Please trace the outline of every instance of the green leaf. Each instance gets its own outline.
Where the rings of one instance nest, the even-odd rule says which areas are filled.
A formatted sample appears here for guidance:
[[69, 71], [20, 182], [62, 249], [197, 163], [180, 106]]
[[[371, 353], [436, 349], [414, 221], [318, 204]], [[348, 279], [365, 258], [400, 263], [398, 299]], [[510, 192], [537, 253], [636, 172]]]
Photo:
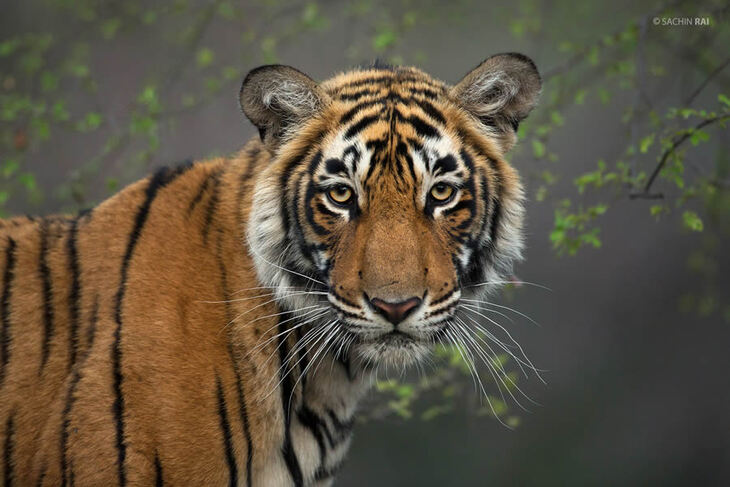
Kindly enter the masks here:
[[214, 55], [213, 51], [207, 48], [202, 48], [197, 51], [196, 58], [196, 62], [199, 68], [204, 68], [208, 66], [212, 63], [214, 59]]
[[20, 39], [14, 38], [6, 41], [0, 42], [0, 57], [6, 57], [14, 53], [16, 49], [20, 46]]
[[703, 231], [703, 223], [699, 216], [694, 212], [689, 210], [683, 211], [682, 217], [683, 223], [686, 228], [692, 231], [701, 232]]
[[121, 19], [117, 18], [113, 18], [102, 22], [100, 29], [103, 37], [108, 40], [113, 38], [116, 34], [118, 30], [121, 25]]
[[546, 150], [545, 145], [538, 139], [532, 139], [532, 145], [534, 157], [539, 159], [545, 156]]
[[51, 109], [51, 113], [53, 117], [56, 121], [66, 121], [70, 118], [70, 114], [66, 108], [64, 100], [59, 100], [53, 104]]
[[372, 43], [374, 51], [382, 51], [386, 49], [394, 44], [396, 40], [396, 33], [393, 29], [389, 28], [385, 28], [378, 33], [373, 39]]
[[556, 111], [552, 111], [551, 114], [551, 119], [554, 124], [558, 126], [562, 126], [564, 123], [564, 119], [560, 113], [560, 112]]
[[153, 23], [157, 20], [157, 14], [156, 12], [152, 10], [148, 10], [143, 14], [142, 18], [142, 22], [147, 25], [149, 25]]
[[590, 50], [587, 55], [587, 59], [589, 63], [593, 66], [596, 66], [599, 62], [599, 53], [598, 46], [593, 46]]
[[58, 83], [59, 79], [57, 75], [53, 73], [48, 71], [44, 71], [41, 76], [41, 87], [42, 91], [47, 92], [45, 93], [55, 91], [58, 87]]
[[648, 152], [649, 149], [653, 143], [655, 139], [655, 134], [653, 133], [648, 135], [641, 139], [639, 146], [640, 148], [640, 152], [644, 154]]
[[2, 166], [2, 171], [3, 177], [7, 179], [11, 177], [12, 175], [16, 173], [19, 168], [19, 162], [15, 159], [7, 159]]
[[721, 93], [719, 94], [718, 95], [718, 101], [719, 101], [729, 107], [730, 107], [730, 97], [729, 97], [726, 95]]
[[698, 129], [694, 131], [690, 137], [690, 141], [693, 146], [697, 146], [699, 143], [708, 141], [709, 139], [709, 135], [708, 133]]

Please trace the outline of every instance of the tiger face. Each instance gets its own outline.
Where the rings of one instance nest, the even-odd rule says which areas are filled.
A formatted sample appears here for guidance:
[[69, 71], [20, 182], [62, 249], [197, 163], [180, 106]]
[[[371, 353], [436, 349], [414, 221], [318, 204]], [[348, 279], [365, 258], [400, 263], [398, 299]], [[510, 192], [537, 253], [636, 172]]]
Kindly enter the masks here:
[[303, 321], [326, 301], [330, 314], [310, 320], [309, 327], [322, 327], [322, 341], [340, 342], [336, 347], [369, 363], [405, 365], [421, 358], [446, 333], [461, 299], [475, 299], [499, 285], [510, 274], [513, 262], [521, 257], [522, 191], [516, 172], [502, 157], [515, 142], [517, 126], [535, 105], [540, 89], [540, 77], [533, 63], [521, 54], [501, 54], [488, 59], [451, 87], [413, 68], [376, 67], [344, 73], [320, 84], [290, 67], [268, 66], [250, 72], [241, 90], [241, 107], [257, 127], [271, 155], [271, 163], [258, 177], [248, 229], [249, 244], [259, 278], [274, 290], [278, 302], [289, 311], [300, 313]]

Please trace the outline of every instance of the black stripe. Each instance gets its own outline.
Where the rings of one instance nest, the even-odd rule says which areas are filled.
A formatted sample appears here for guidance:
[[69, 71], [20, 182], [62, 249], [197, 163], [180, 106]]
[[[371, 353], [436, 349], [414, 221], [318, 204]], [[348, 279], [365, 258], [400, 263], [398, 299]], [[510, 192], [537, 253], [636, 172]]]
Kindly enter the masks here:
[[345, 165], [343, 161], [339, 159], [335, 158], [331, 158], [325, 161], [325, 165], [326, 171], [332, 174], [337, 174], [342, 173], [347, 174], [347, 170]]
[[229, 486], [234, 487], [237, 485], [237, 480], [238, 476], [236, 462], [233, 451], [232, 440], [232, 435], [228, 419], [224, 393], [222, 387], [219, 377], [216, 377], [218, 405], [218, 411], [223, 439], [225, 454], [228, 466], [229, 476]]
[[456, 289], [456, 287], [455, 287], [451, 289], [451, 290], [441, 297], [435, 300], [430, 303], [430, 306], [434, 306], [442, 303], [449, 299], [454, 293]]
[[395, 113], [398, 118], [398, 121], [410, 124], [420, 137], [428, 137], [435, 138], [440, 136], [439, 131], [435, 127], [416, 115], [411, 115], [407, 117], [403, 116], [397, 109]]
[[4, 486], [8, 487], [12, 486], [14, 479], [14, 469], [13, 458], [15, 426], [14, 425], [14, 411], [8, 418], [6, 425], [3, 453], [4, 471]]
[[452, 155], [447, 155], [443, 157], [438, 159], [434, 163], [432, 171], [434, 175], [440, 171], [442, 174], [451, 172], [456, 170], [458, 167], [456, 160]]
[[278, 327], [279, 341], [278, 347], [280, 358], [280, 379], [281, 399], [284, 417], [284, 441], [282, 447], [282, 454], [295, 486], [299, 487], [303, 485], [303, 476], [291, 439], [291, 410], [289, 400], [292, 395], [293, 390], [293, 386], [291, 374], [291, 369], [285, 366], [288, 353], [286, 342], [288, 336], [285, 332], [285, 327], [280, 320]]
[[328, 479], [336, 475], [342, 468], [344, 464], [345, 458], [338, 460], [335, 464], [328, 468], [322, 468], [318, 469], [315, 473], [315, 481], [320, 481]]
[[156, 451], [154, 460], [155, 472], [155, 487], [162, 487], [164, 486], [162, 466], [157, 452]]
[[252, 474], [253, 446], [251, 437], [249, 420], [248, 416], [247, 407], [243, 390], [240, 373], [238, 368], [238, 364], [234, 362], [234, 368], [236, 377], [237, 391], [239, 403], [239, 415], [240, 415], [247, 447], [246, 470], [246, 483], [247, 487], [252, 487]]
[[344, 101], [356, 101], [364, 97], [368, 96], [372, 96], [380, 94], [380, 90], [365, 89], [351, 93], [338, 94], [337, 96], [339, 100]]
[[91, 315], [89, 328], [87, 333], [88, 337], [87, 347], [81, 362], [75, 366], [69, 384], [64, 408], [62, 412], [60, 443], [60, 461], [62, 480], [62, 486], [70, 485], [71, 481], [70, 477], [71, 473], [68, 460], [68, 443], [70, 423], [70, 414], [76, 400], [75, 393], [79, 382], [81, 378], [81, 369], [91, 352], [93, 345], [98, 317], [99, 300], [97, 296], [94, 302]]
[[333, 410], [329, 409], [327, 411], [336, 433], [340, 441], [346, 439], [349, 435], [354, 425], [354, 419], [344, 420], [340, 420], [337, 416]]
[[219, 171], [212, 175], [213, 183], [211, 190], [212, 193], [209, 199], [205, 214], [204, 224], [201, 232], [202, 232], [203, 241], [207, 243], [208, 234], [217, 209], [220, 198], [219, 191], [222, 171]]
[[380, 118], [380, 114], [377, 113], [372, 115], [364, 116], [347, 130], [344, 136], [346, 140], [353, 137], [362, 131]]
[[362, 86], [369, 84], [376, 84], [384, 82], [396, 82], [401, 84], [408, 83], [422, 83], [432, 88], [439, 89], [440, 87], [431, 83], [427, 79], [411, 75], [409, 76], [404, 75], [400, 72], [390, 72], [389, 74], [370, 76], [349, 82], [343, 85], [340, 89]]
[[71, 284], [69, 292], [69, 351], [70, 355], [69, 364], [69, 371], [75, 362], [78, 348], [79, 304], [81, 292], [80, 275], [80, 268], [77, 244], [78, 224], [78, 218], [72, 221], [69, 234], [67, 245], [71, 278]]
[[493, 209], [490, 223], [489, 228], [490, 241], [493, 247], [496, 245], [496, 241], [498, 237], [498, 232], [501, 215], [501, 204], [498, 198], [493, 198]]
[[40, 240], [39, 271], [42, 285], [43, 315], [44, 334], [43, 334], [41, 362], [39, 371], [39, 375], [42, 373], [48, 359], [50, 351], [50, 346], [54, 333], [54, 321], [53, 292], [51, 282], [50, 270], [48, 266], [47, 256], [48, 252], [49, 222], [43, 221], [40, 227]]
[[195, 195], [191, 201], [188, 206], [187, 212], [188, 216], [194, 211], [195, 207], [199, 204], [203, 197], [209, 185], [212, 178], [211, 174], [205, 176], [203, 181]]
[[280, 176], [279, 184], [280, 192], [280, 208], [284, 226], [283, 233], [284, 237], [288, 237], [289, 232], [291, 225], [287, 202], [289, 180], [297, 167], [301, 164], [311, 147], [317, 146], [325, 135], [324, 130], [315, 136], [309, 145], [305, 146], [302, 151], [298, 152], [288, 159]]
[[305, 372], [309, 369], [308, 362], [308, 352], [307, 348], [302, 341], [303, 337], [302, 326], [297, 327], [295, 332], [296, 336], [296, 343], [301, 345], [299, 346], [298, 357], [299, 368], [301, 372], [301, 378], [302, 390], [304, 390], [306, 386], [307, 380], [307, 376]]
[[413, 103], [414, 102], [430, 117], [435, 121], [444, 125], [446, 124], [446, 120], [442, 114], [434, 105], [427, 101], [423, 100], [413, 99]]
[[10, 318], [11, 290], [12, 282], [14, 278], [15, 257], [16, 243], [12, 238], [8, 238], [8, 244], [6, 250], [6, 258], [5, 267], [3, 275], [3, 291], [1, 304], [2, 308], [1, 315], [2, 327], [0, 330], [0, 350], [2, 353], [2, 362], [0, 362], [0, 385], [2, 385], [4, 380], [6, 367], [9, 362], [10, 346], [12, 338], [10, 332], [11, 322]]
[[162, 168], [153, 175], [145, 191], [145, 199], [138, 209], [133, 227], [130, 234], [125, 254], [122, 261], [120, 273], [120, 281], [116, 295], [116, 299], [114, 315], [116, 326], [114, 333], [114, 340], [111, 347], [111, 356], [113, 375], [113, 388], [115, 396], [113, 407], [116, 429], [116, 438], [118, 477], [120, 486], [126, 485], [126, 448], [124, 416], [124, 398], [122, 388], [123, 383], [121, 337], [122, 325], [122, 311], [127, 283], [127, 275], [134, 251], [143, 228], [148, 218], [152, 203], [158, 192], [191, 167], [191, 164], [174, 169]]
[[[439, 94], [435, 90], [428, 89], [408, 88], [408, 92], [412, 95], [420, 95], [430, 99], [434, 99], [438, 98]], [[442, 93], [444, 92], [443, 88], [439, 89]]]
[[41, 468], [41, 472], [37, 481], [36, 486], [40, 487], [43, 485], [47, 472], [47, 465], [44, 463]]
[[[237, 393], [239, 404], [239, 413], [246, 442], [247, 448], [246, 471], [246, 482], [248, 487], [252, 486], [252, 470], [253, 448], [246, 402], [245, 399], [239, 367], [239, 363], [235, 356], [230, 338], [228, 338], [228, 351], [231, 361], [236, 379]], [[216, 257], [221, 279], [222, 293], [226, 308], [226, 323], [230, 323], [233, 317], [230, 301], [230, 293], [227, 278], [227, 273], [225, 264], [222, 253], [222, 241], [223, 229], [218, 227], [218, 236]]]
[[310, 431], [317, 443], [320, 456], [320, 464], [317, 470], [322, 469], [326, 462], [326, 457], [327, 451], [322, 432], [326, 427], [320, 417], [306, 405], [302, 405], [302, 407], [298, 412], [298, 416], [300, 423]]

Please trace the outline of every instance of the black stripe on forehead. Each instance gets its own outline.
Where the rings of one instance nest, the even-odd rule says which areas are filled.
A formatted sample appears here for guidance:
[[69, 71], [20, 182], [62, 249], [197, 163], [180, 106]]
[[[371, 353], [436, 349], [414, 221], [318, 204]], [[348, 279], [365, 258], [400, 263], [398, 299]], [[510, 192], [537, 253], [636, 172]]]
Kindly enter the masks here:
[[342, 157], [343, 161], [347, 166], [349, 163], [352, 174], [356, 174], [358, 165], [361, 156], [358, 150], [355, 145], [351, 145], [344, 151]]
[[414, 74], [406, 75], [404, 72], [394, 72], [370, 76], [365, 77], [360, 79], [348, 82], [340, 86], [339, 89], [341, 90], [363, 86], [371, 84], [376, 85], [380, 83], [396, 83], [400, 84], [409, 83], [416, 83], [423, 84], [438, 91], [443, 91], [443, 87], [437, 85], [426, 78], [418, 76]]
[[409, 152], [407, 144], [403, 141], [399, 141], [396, 148], [396, 154], [400, 157], [405, 161], [410, 174], [414, 182], [416, 182], [417, 178], [414, 165], [413, 160]]
[[[350, 123], [358, 113], [371, 108], [383, 107], [388, 105], [401, 104], [411, 107], [414, 105], [422, 110], [428, 117], [441, 124], [446, 125], [446, 119], [436, 107], [426, 99], [423, 98], [424, 93], [418, 90], [406, 90], [409, 92], [403, 96], [392, 91], [388, 91], [384, 93], [377, 92], [378, 96], [358, 103], [346, 111], [340, 118], [339, 123], [343, 125]], [[360, 99], [348, 94], [349, 98], [342, 98], [343, 101], [354, 101]], [[375, 96], [376, 92], [367, 92]]]
[[450, 154], [436, 160], [433, 166], [432, 173], [435, 175], [440, 173], [443, 174], [455, 171], [458, 167], [456, 159]]
[[347, 169], [343, 161], [339, 159], [334, 158], [330, 158], [325, 161], [325, 168], [328, 173], [334, 175], [343, 174], [347, 175]]
[[396, 109], [394, 109], [394, 114], [398, 122], [406, 123], [411, 125], [420, 137], [440, 138], [440, 133], [438, 129], [421, 118], [415, 115], [405, 116]]
[[375, 122], [380, 119], [381, 115], [379, 113], [377, 114], [369, 115], [362, 118], [356, 123], [349, 128], [346, 132], [344, 136], [345, 140], [350, 139], [361, 132], [366, 128]]

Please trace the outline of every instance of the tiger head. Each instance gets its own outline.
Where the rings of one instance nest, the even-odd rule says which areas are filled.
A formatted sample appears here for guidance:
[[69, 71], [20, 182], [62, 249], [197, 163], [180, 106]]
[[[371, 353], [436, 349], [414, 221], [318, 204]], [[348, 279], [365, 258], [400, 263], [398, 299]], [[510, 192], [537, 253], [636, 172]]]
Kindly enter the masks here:
[[272, 160], [257, 177], [247, 232], [250, 250], [260, 280], [274, 290], [278, 303], [321, 329], [322, 343], [340, 341], [340, 347], [371, 363], [407, 364], [423, 356], [434, 342], [446, 333], [461, 300], [479, 298], [505, 280], [522, 251], [523, 193], [517, 174], [503, 156], [515, 144], [518, 125], [536, 104], [542, 82], [533, 61], [520, 54], [499, 54], [484, 61], [452, 87], [414, 68], [381, 66], [347, 72], [319, 84], [294, 68], [278, 65], [259, 67], [248, 74], [239, 93], [242, 110], [258, 129]]

